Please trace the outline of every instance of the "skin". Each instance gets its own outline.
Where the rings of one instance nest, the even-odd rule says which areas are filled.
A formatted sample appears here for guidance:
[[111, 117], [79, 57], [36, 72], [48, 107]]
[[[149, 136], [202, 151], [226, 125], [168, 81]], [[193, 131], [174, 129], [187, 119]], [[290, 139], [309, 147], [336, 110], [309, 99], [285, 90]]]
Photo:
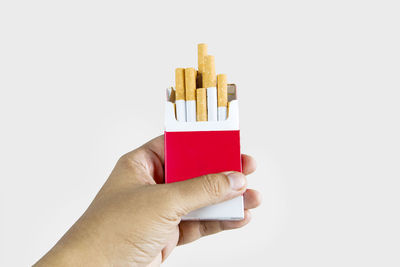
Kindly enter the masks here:
[[[242, 155], [243, 173], [229, 172], [207, 175], [181, 182], [169, 184], [164, 184], [164, 136], [159, 136], [141, 147], [122, 156], [117, 163], [110, 176], [89, 207], [81, 217], [46, 255], [33, 266], [159, 266], [168, 256], [176, 246], [186, 244], [208, 235], [217, 233], [224, 230], [236, 229], [248, 224], [251, 218], [249, 210], [260, 205], [261, 201], [260, 195], [256, 190], [247, 189], [246, 176], [256, 170], [255, 162], [250, 156]], [[233, 198], [242, 194], [244, 195], [245, 217], [243, 221], [181, 221], [181, 217], [193, 210]]]

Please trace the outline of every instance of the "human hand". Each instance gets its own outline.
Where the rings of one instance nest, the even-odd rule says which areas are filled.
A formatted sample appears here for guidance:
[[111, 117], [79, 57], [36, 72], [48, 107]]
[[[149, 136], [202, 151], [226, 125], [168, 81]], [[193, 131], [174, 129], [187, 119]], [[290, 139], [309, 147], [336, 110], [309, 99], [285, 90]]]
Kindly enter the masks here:
[[[36, 265], [41, 266], [142, 266], [150, 265], [157, 266], [162, 263], [176, 246], [195, 241], [201, 237], [225, 230], [240, 228], [250, 221], [250, 209], [257, 207], [261, 201], [260, 195], [256, 190], [247, 189], [246, 175], [252, 173], [255, 169], [255, 162], [250, 156], [242, 155], [243, 174], [236, 172], [228, 172], [217, 174], [211, 174], [177, 183], [164, 184], [164, 136], [159, 136], [137, 149], [121, 157], [117, 163], [110, 176], [89, 207], [81, 217], [58, 242]], [[244, 193], [245, 218], [241, 221], [181, 221], [182, 216], [196, 209], [237, 197]]]

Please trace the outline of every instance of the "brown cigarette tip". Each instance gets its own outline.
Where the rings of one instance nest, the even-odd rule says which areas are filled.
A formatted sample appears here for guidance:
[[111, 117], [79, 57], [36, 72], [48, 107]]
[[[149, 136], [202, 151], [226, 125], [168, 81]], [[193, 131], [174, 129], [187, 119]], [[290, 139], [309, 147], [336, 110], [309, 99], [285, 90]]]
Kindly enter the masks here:
[[206, 92], [206, 88], [200, 88], [196, 90], [197, 99], [196, 104], [197, 113], [196, 115], [197, 121], [207, 121], [207, 107], [206, 98], [207, 100]]
[[218, 103], [218, 107], [227, 107], [227, 78], [226, 74], [218, 74], [217, 77], [217, 85]]
[[195, 93], [196, 87], [196, 70], [193, 68], [186, 68], [185, 71], [185, 87], [186, 91], [185, 96], [186, 94], [186, 100], [196, 100], [196, 91]]
[[185, 100], [185, 69], [183, 68], [176, 68], [175, 73], [175, 88], [176, 100]]
[[216, 78], [215, 65], [215, 61], [214, 56], [210, 55], [207, 55], [205, 58], [204, 63], [205, 67], [204, 65], [203, 82], [203, 87], [206, 88], [212, 87], [216, 87]]

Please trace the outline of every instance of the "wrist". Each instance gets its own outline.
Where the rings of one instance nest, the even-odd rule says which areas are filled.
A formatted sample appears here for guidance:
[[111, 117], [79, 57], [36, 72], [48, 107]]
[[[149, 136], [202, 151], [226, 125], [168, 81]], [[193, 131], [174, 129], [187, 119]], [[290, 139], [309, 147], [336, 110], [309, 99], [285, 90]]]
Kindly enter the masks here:
[[57, 243], [52, 249], [37, 262], [34, 266], [99, 266], [109, 266], [108, 260], [93, 238], [91, 233], [78, 225], [74, 225]]

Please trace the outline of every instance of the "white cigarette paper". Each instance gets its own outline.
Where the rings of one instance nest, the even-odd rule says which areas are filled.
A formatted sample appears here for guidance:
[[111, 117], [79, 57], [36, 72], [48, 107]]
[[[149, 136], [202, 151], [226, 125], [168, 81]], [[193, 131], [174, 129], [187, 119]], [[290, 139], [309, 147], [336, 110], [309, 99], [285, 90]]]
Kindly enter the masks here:
[[196, 120], [196, 101], [194, 100], [190, 100], [186, 101], [186, 121], [189, 122], [195, 122]]
[[218, 121], [222, 121], [226, 120], [227, 116], [227, 108], [225, 107], [218, 107]]
[[217, 88], [215, 87], [211, 87], [207, 88], [207, 105], [208, 117], [208, 121], [216, 121], [218, 120], [217, 101]]
[[186, 101], [184, 100], [176, 100], [176, 112], [177, 120], [181, 122], [186, 122]]

